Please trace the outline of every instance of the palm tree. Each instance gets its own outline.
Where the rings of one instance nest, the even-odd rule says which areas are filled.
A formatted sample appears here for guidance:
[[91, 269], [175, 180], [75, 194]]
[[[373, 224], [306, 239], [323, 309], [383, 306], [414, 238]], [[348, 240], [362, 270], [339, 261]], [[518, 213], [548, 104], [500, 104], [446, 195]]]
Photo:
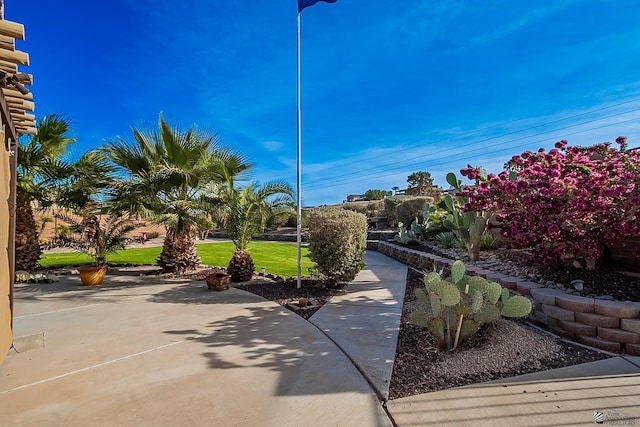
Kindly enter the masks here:
[[261, 186], [256, 183], [252, 183], [241, 189], [236, 188], [233, 184], [226, 187], [222, 193], [224, 200], [224, 204], [222, 208], [222, 217], [227, 233], [235, 245], [235, 251], [226, 270], [232, 277], [231, 281], [238, 282], [250, 280], [255, 270], [254, 262], [248, 249], [248, 245], [253, 237], [264, 231], [266, 225], [273, 216], [287, 212], [293, 212], [292, 195], [293, 191], [288, 184], [281, 182], [272, 182]]
[[16, 209], [15, 213], [16, 221], [15, 244], [15, 269], [30, 271], [34, 269], [40, 256], [41, 252], [38, 240], [38, 230], [34, 219], [33, 206], [34, 202], [38, 202], [40, 207], [45, 207], [53, 203], [51, 196], [57, 182], [66, 172], [66, 165], [62, 160], [66, 153], [69, 145], [76, 141], [69, 136], [69, 120], [58, 115], [49, 115], [41, 119], [38, 124], [38, 133], [27, 141], [18, 145]]
[[205, 218], [201, 213], [209, 211], [219, 200], [207, 194], [213, 183], [222, 183], [224, 176], [238, 177], [246, 172], [251, 166], [242, 155], [237, 154], [229, 149], [220, 147], [216, 136], [192, 127], [185, 131], [170, 126], [161, 115], [159, 122], [159, 129], [147, 131], [132, 128], [133, 142], [119, 139], [109, 142], [104, 149], [107, 156], [121, 174], [122, 180], [115, 184], [110, 198], [116, 209], [128, 212], [131, 217], [140, 216], [166, 228], [166, 235], [158, 263], [166, 272], [182, 272], [196, 268], [200, 261], [195, 244], [194, 234]]

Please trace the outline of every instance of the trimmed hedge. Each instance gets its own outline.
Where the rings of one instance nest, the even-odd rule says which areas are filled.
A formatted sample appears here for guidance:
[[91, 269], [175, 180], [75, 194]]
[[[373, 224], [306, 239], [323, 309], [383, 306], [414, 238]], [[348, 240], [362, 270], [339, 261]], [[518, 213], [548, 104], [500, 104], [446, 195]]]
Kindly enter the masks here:
[[328, 286], [333, 287], [352, 281], [364, 266], [364, 256], [366, 248], [367, 228], [367, 219], [365, 215], [344, 209], [328, 208], [321, 208], [313, 211], [310, 216], [308, 237], [309, 243], [310, 257], [317, 265], [318, 271], [322, 275]]

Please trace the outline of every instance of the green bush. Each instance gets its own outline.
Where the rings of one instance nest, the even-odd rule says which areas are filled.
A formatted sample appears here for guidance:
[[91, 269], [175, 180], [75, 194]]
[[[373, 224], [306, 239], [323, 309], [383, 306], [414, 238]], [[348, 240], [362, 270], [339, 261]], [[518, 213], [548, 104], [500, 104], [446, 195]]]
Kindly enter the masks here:
[[396, 210], [396, 217], [398, 222], [402, 222], [404, 224], [411, 224], [417, 217], [420, 221], [423, 216], [424, 205], [431, 202], [434, 199], [425, 197], [416, 197], [408, 199], [397, 205]]
[[384, 199], [384, 212], [386, 216], [388, 224], [392, 227], [396, 227], [398, 223], [396, 208], [403, 200], [402, 198], [395, 196], [391, 196], [393, 197], [388, 197]]
[[310, 255], [311, 260], [317, 264], [318, 271], [329, 286], [334, 287], [340, 284], [345, 284], [353, 280], [364, 265], [364, 255], [366, 247], [367, 219], [365, 215], [344, 209], [328, 208], [323, 208], [312, 211], [309, 220], [309, 231], [308, 235]]

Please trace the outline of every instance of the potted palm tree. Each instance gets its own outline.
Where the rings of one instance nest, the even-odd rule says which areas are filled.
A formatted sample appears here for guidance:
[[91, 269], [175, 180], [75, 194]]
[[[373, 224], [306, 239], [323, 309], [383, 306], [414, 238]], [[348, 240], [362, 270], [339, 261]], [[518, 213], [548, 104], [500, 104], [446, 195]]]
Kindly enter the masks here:
[[94, 258], [94, 265], [79, 268], [80, 277], [83, 285], [98, 285], [102, 283], [107, 273], [107, 254], [112, 253], [124, 248], [126, 240], [126, 233], [134, 229], [134, 225], [130, 222], [128, 218], [122, 218], [115, 215], [110, 215], [101, 226], [99, 217], [95, 215], [86, 215], [82, 221], [83, 233], [83, 243], [81, 250]]

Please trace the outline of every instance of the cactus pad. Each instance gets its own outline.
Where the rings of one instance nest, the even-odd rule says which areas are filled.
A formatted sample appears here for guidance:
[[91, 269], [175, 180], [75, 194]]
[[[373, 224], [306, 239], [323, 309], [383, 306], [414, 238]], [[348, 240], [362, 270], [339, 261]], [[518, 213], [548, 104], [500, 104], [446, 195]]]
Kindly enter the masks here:
[[452, 264], [451, 271], [452, 279], [454, 283], [458, 283], [463, 277], [465, 273], [465, 266], [463, 262], [459, 260], [457, 260]]
[[514, 296], [508, 299], [504, 304], [501, 311], [503, 316], [510, 317], [522, 317], [527, 315], [531, 312], [532, 306], [530, 300], [523, 296]]
[[454, 306], [460, 302], [461, 298], [461, 294], [458, 288], [453, 285], [443, 281], [441, 287], [437, 293], [441, 300], [442, 306]]
[[487, 292], [487, 281], [483, 277], [477, 276], [471, 276], [469, 279], [469, 290], [470, 294], [473, 289], [474, 289], [484, 293]]
[[496, 304], [500, 298], [501, 297], [503, 288], [497, 283], [496, 282], [492, 282], [487, 284], [486, 290], [488, 301], [492, 304]]
[[472, 294], [471, 301], [471, 312], [476, 313], [481, 310], [484, 304], [483, 292], [476, 291]]
[[417, 300], [425, 303], [429, 300], [428, 299], [427, 294], [424, 289], [417, 289], [416, 288], [415, 293]]
[[465, 319], [462, 323], [460, 331], [460, 340], [466, 339], [474, 334], [479, 330], [480, 326], [479, 322], [475, 321], [471, 319]]
[[437, 318], [440, 314], [442, 310], [442, 305], [440, 297], [435, 294], [431, 294], [430, 296], [430, 300], [429, 300], [432, 312], [432, 315]]
[[443, 319], [438, 317], [432, 319], [428, 321], [427, 327], [430, 333], [434, 336], [441, 346], [445, 343], [445, 324]]
[[502, 291], [502, 296], [501, 294], [503, 304], [507, 302], [510, 296], [510, 294], [509, 289], [505, 288], [503, 288]]
[[500, 310], [494, 305], [486, 304], [472, 317], [481, 324], [491, 323], [500, 319], [501, 315]]
[[429, 321], [425, 312], [421, 310], [420, 310], [413, 312], [411, 315], [411, 322], [415, 325], [421, 327], [427, 327]]
[[462, 315], [467, 316], [473, 312], [472, 307], [472, 297], [465, 293], [462, 293], [460, 303], [455, 306], [455, 312], [457, 316]]
[[424, 276], [424, 282], [426, 287], [429, 292], [436, 292], [436, 288], [439, 284], [441, 282], [441, 278], [439, 274], [436, 272], [431, 272]]

